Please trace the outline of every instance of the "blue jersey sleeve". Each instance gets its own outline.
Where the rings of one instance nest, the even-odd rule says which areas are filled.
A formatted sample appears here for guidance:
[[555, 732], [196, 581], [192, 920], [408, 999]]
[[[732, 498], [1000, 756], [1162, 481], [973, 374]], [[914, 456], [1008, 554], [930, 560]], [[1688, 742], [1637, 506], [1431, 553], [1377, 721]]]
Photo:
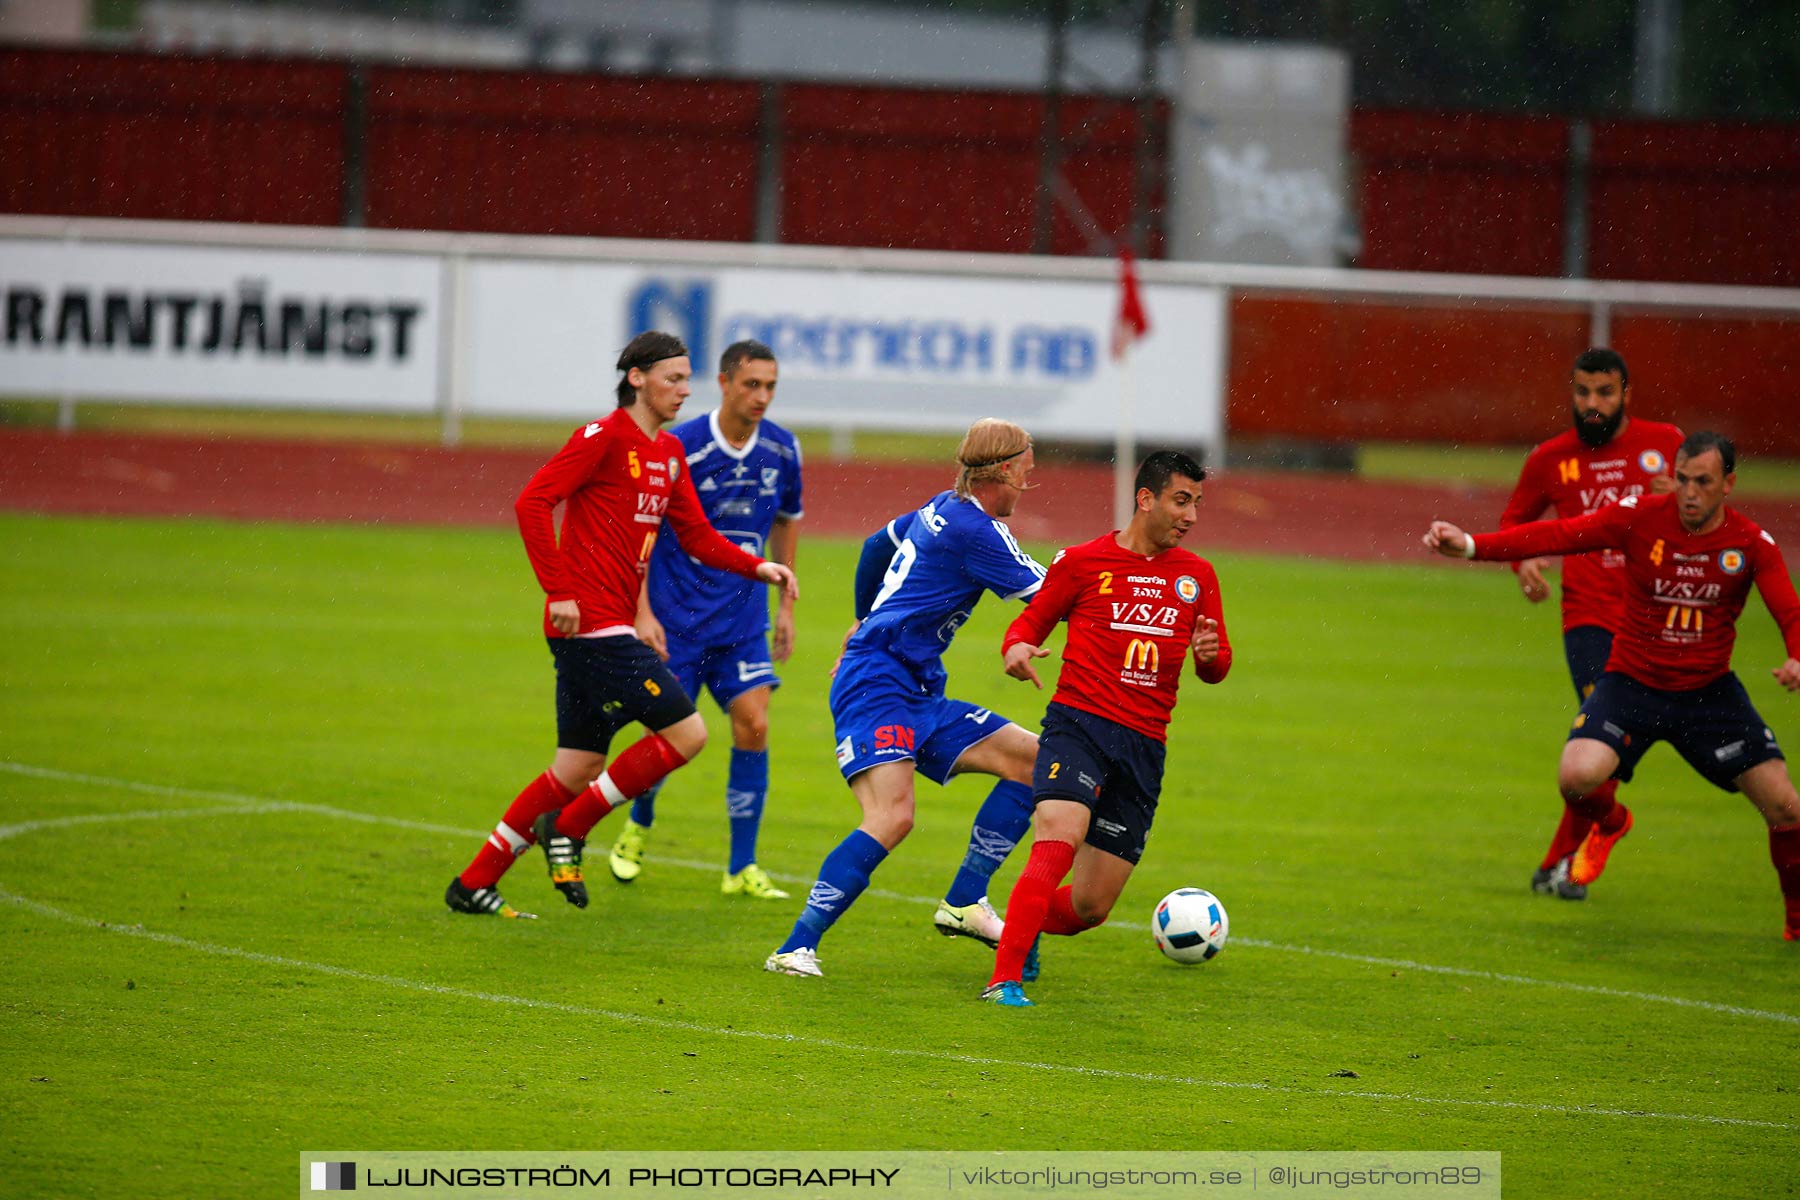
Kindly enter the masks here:
[[1027, 599], [1042, 586], [1046, 570], [1020, 547], [1005, 522], [988, 517], [983, 524], [973, 527], [964, 547], [966, 573], [972, 581], [1005, 600]]
[[855, 575], [854, 592], [855, 618], [860, 621], [869, 615], [875, 599], [881, 590], [884, 578], [900, 539], [896, 531], [912, 515], [908, 513], [896, 517], [865, 540]]
[[791, 444], [792, 457], [790, 468], [787, 472], [777, 510], [777, 515], [786, 518], [797, 518], [803, 514], [803, 489], [802, 478], [803, 466], [799, 443], [796, 438]]

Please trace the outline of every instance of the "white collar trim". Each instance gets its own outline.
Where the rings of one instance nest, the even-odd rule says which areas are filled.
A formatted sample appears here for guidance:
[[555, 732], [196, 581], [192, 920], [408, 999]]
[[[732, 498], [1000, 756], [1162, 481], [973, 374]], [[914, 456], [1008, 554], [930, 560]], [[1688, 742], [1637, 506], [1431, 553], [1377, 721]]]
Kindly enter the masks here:
[[733, 447], [722, 431], [719, 421], [719, 413], [716, 409], [707, 415], [711, 437], [718, 449], [728, 457], [740, 461], [746, 459], [757, 446], [760, 435], [760, 427], [754, 429], [749, 439], [741, 449]]

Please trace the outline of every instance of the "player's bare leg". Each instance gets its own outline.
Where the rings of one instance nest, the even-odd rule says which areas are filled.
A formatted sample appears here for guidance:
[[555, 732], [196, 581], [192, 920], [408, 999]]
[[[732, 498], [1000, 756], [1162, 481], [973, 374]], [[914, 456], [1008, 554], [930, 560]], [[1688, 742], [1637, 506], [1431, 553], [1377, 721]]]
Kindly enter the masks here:
[[861, 822], [825, 859], [801, 913], [787, 939], [765, 960], [764, 970], [798, 976], [819, 976], [823, 973], [817, 960], [817, 946], [824, 935], [866, 889], [873, 871], [914, 827], [914, 762], [909, 759], [883, 763], [855, 775], [848, 783], [864, 814]]
[[966, 748], [954, 763], [953, 774], [980, 773], [999, 778], [971, 823], [968, 851], [933, 916], [933, 924], [941, 935], [969, 937], [993, 949], [998, 944], [1003, 924], [988, 898], [988, 881], [1030, 826], [1033, 805], [1030, 781], [1039, 743], [1036, 735], [1010, 722], [985, 739]]
[[789, 898], [787, 892], [777, 887], [756, 860], [756, 844], [768, 788], [768, 714], [772, 687], [761, 685], [733, 698], [728, 709], [733, 745], [726, 790], [727, 812], [730, 829], [730, 855], [721, 889], [724, 895], [741, 895], [758, 899], [776, 900]]
[[1609, 745], [1596, 739], [1581, 737], [1566, 741], [1559, 767], [1558, 786], [1566, 804], [1595, 823], [1593, 828], [1577, 850], [1570, 867], [1569, 881], [1583, 890], [1575, 898], [1585, 896], [1585, 888], [1599, 878], [1616, 843], [1632, 828], [1631, 811], [1613, 798], [1613, 790], [1605, 787], [1619, 766], [1619, 756]]
[[1771, 758], [1738, 776], [1734, 782], [1762, 815], [1769, 829], [1770, 854], [1783, 894], [1785, 910], [1784, 937], [1790, 941], [1800, 941], [1800, 799], [1783, 760]]

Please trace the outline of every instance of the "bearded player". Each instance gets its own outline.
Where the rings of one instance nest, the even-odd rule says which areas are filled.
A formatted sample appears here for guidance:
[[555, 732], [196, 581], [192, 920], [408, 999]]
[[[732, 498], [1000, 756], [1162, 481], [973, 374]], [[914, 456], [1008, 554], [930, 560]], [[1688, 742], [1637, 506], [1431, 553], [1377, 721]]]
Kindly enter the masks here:
[[1538, 555], [1611, 549], [1621, 554], [1626, 587], [1623, 619], [1603, 675], [1584, 701], [1562, 753], [1558, 787], [1569, 806], [1589, 812], [1596, 825], [1576, 855], [1584, 878], [1597, 880], [1631, 820], [1615, 799], [1600, 799], [1609, 780], [1627, 780], [1651, 744], [1667, 740], [1698, 773], [1723, 791], [1744, 793], [1768, 825], [1770, 854], [1785, 901], [1785, 939], [1800, 940], [1800, 802], [1776, 739], [1729, 666], [1737, 624], [1753, 583], [1782, 632], [1788, 658], [1771, 673], [1788, 692], [1800, 691], [1800, 602], [1776, 542], [1764, 529], [1724, 504], [1735, 484], [1735, 449], [1727, 437], [1705, 431], [1686, 437], [1675, 458], [1673, 495], [1629, 497], [1596, 513], [1472, 536], [1449, 522], [1434, 522], [1423, 539], [1426, 546], [1446, 556], [1514, 561]]
[[[1627, 497], [1668, 491], [1674, 486], [1669, 471], [1683, 434], [1676, 426], [1631, 418], [1629, 373], [1622, 357], [1610, 349], [1592, 348], [1575, 359], [1570, 378], [1570, 404], [1573, 428], [1537, 446], [1528, 456], [1499, 524], [1504, 530], [1536, 520], [1551, 508], [1562, 519], [1589, 514]], [[1562, 568], [1562, 618], [1565, 655], [1579, 704], [1599, 681], [1623, 617], [1624, 559], [1616, 550], [1601, 551], [1565, 557]], [[1577, 853], [1593, 826], [1593, 812], [1608, 811], [1617, 826], [1604, 832], [1611, 837], [1632, 821], [1629, 809], [1612, 805], [1619, 781], [1610, 780], [1580, 805], [1564, 804], [1559, 826], [1531, 882], [1534, 891], [1576, 901], [1586, 896], [1590, 859]], [[1514, 564], [1522, 594], [1534, 605], [1550, 594], [1542, 573], [1551, 560], [1536, 557]]]
[[[558, 879], [558, 865], [579, 864], [582, 840], [598, 820], [693, 758], [707, 741], [704, 721], [677, 680], [633, 628], [647, 564], [666, 516], [689, 553], [708, 566], [778, 585], [791, 596], [798, 592], [791, 569], [747, 554], [709, 526], [688, 473], [683, 445], [660, 428], [675, 417], [691, 390], [687, 347], [675, 336], [653, 330], [631, 340], [619, 357], [618, 406], [610, 416], [575, 430], [566, 445], [534, 475], [514, 504], [522, 539], [545, 598], [544, 630], [556, 669], [557, 748], [551, 765], [516, 797], [469, 866], [449, 883], [444, 900], [454, 913], [523, 917], [501, 898], [496, 883], [517, 858], [541, 839], [559, 890], [581, 886], [580, 879]], [[612, 737], [634, 722], [650, 731], [607, 763]], [[552, 513], [566, 504], [559, 539]]]
[[1188, 455], [1163, 450], [1146, 457], [1136, 476], [1136, 508], [1125, 528], [1058, 553], [1033, 603], [1010, 625], [1002, 645], [1006, 674], [1042, 686], [1031, 661], [1049, 654], [1041, 645], [1065, 617], [1069, 627], [1058, 688], [1044, 718], [1033, 780], [1035, 834], [1031, 854], [1010, 896], [993, 973], [982, 999], [1008, 1007], [1032, 1006], [1022, 991], [1023, 966], [1039, 932], [1071, 936], [1103, 923], [1143, 853], [1161, 790], [1168, 727], [1189, 650], [1199, 679], [1221, 683], [1233, 663], [1216, 573], [1207, 560], [1178, 546], [1197, 519], [1204, 471]]

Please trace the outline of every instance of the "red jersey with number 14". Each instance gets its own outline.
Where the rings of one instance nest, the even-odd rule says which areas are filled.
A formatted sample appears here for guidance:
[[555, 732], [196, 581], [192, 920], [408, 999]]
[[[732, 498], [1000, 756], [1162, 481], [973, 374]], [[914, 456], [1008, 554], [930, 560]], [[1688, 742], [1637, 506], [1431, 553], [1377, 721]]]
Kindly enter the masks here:
[[1217, 621], [1221, 647], [1216, 659], [1195, 669], [1206, 683], [1223, 681], [1232, 662], [1216, 573], [1208, 561], [1178, 546], [1147, 558], [1121, 547], [1112, 533], [1057, 553], [1036, 596], [1007, 630], [1002, 650], [1021, 642], [1041, 647], [1059, 621], [1067, 618], [1069, 628], [1055, 702], [1094, 714], [1164, 742], [1194, 630], [1201, 616]]
[[1722, 523], [1708, 534], [1690, 534], [1681, 523], [1675, 495], [1631, 497], [1598, 512], [1569, 520], [1539, 522], [1475, 537], [1475, 558], [1500, 560], [1610, 548], [1622, 554], [1626, 587], [1621, 627], [1616, 633], [1607, 667], [1654, 688], [1678, 692], [1703, 687], [1729, 671], [1736, 625], [1753, 583], [1781, 630], [1789, 657], [1800, 658], [1800, 603], [1775, 540], [1755, 523], [1726, 506]]
[[[546, 596], [545, 634], [550, 637], [563, 637], [548, 620], [548, 603], [574, 599], [581, 609], [578, 636], [600, 630], [633, 626], [645, 568], [665, 515], [677, 529], [683, 549], [704, 565], [751, 577], [761, 562], [721, 536], [708, 522], [686, 469], [686, 452], [681, 442], [666, 432], [647, 437], [625, 407], [608, 417], [575, 430], [566, 445], [531, 478], [514, 505], [527, 554]], [[555, 506], [567, 501], [559, 541], [553, 520]]]
[[[1648, 494], [1654, 477], [1668, 475], [1684, 435], [1677, 426], [1631, 418], [1620, 433], [1598, 449], [1586, 446], [1572, 428], [1540, 444], [1530, 453], [1499, 523], [1501, 530], [1537, 520], [1550, 508], [1563, 520], [1595, 512], [1630, 496]], [[1624, 559], [1617, 551], [1609, 549], [1562, 559], [1562, 614], [1564, 631], [1581, 626], [1597, 626], [1616, 634], [1620, 631], [1624, 585]]]

